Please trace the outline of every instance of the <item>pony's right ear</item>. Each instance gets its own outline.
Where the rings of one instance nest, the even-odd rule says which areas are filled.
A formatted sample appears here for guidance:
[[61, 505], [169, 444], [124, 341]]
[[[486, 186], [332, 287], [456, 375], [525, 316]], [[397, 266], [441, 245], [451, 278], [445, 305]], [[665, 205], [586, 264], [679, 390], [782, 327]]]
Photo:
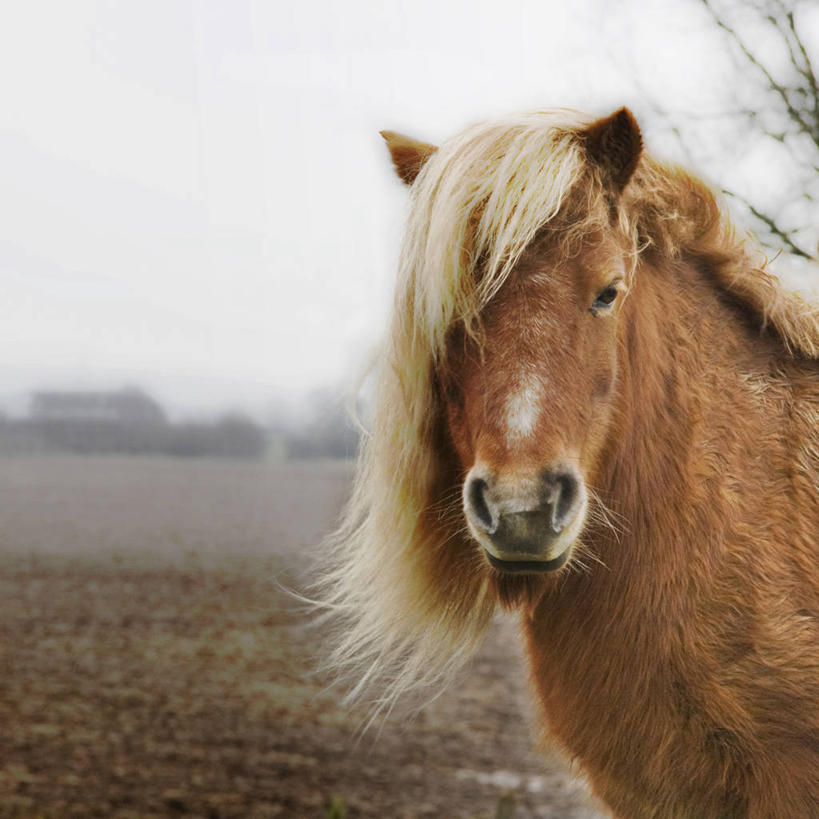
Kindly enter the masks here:
[[385, 130], [380, 132], [386, 143], [391, 155], [398, 176], [406, 185], [411, 185], [427, 160], [437, 150], [436, 146], [421, 142], [397, 133]]

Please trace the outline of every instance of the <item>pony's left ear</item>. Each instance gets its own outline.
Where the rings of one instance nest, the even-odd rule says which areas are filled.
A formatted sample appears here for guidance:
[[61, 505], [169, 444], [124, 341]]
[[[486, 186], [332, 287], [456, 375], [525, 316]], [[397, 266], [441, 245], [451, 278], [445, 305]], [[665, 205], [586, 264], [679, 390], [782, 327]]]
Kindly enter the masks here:
[[411, 185], [427, 160], [437, 150], [437, 146], [421, 142], [395, 132], [385, 130], [380, 132], [386, 143], [391, 155], [398, 176], [406, 185]]
[[613, 194], [618, 195], [626, 185], [634, 172], [642, 152], [642, 139], [640, 130], [634, 117], [628, 108], [623, 107], [607, 117], [596, 121], [583, 132], [587, 153], [591, 161], [602, 171], [605, 184], [609, 187]]

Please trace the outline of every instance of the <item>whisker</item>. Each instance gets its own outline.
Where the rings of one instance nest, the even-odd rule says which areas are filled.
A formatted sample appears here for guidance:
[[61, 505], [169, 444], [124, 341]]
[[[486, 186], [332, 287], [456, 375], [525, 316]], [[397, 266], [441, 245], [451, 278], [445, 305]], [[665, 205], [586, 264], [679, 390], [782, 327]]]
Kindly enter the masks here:
[[628, 528], [626, 519], [617, 513], [606, 504], [601, 497], [600, 493], [589, 487], [588, 490], [592, 502], [589, 508], [589, 517], [596, 522], [600, 523], [608, 528], [615, 536], [618, 542], [620, 542], [621, 536], [628, 533]]

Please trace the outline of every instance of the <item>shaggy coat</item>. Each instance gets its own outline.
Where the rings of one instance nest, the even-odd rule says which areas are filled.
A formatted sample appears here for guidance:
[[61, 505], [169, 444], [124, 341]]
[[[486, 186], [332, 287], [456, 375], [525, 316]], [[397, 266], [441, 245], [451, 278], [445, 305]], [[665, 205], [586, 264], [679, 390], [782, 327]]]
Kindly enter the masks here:
[[[390, 336], [384, 351], [374, 428], [362, 452], [356, 487], [345, 521], [335, 537], [321, 596], [340, 623], [332, 664], [358, 676], [357, 694], [376, 684], [385, 707], [406, 690], [445, 682], [469, 659], [498, 604], [520, 610], [533, 683], [549, 735], [580, 763], [598, 797], [619, 817], [819, 817], [819, 310], [782, 289], [753, 246], [736, 238], [708, 189], [697, 178], [643, 156], [639, 130], [628, 110], [596, 122], [571, 112], [544, 112], [471, 128], [438, 148], [385, 132], [397, 171], [411, 187], [412, 203]], [[534, 528], [552, 545], [525, 564], [498, 558], [496, 508], [516, 503], [530, 522], [549, 509], [553, 531]], [[533, 507], [522, 499], [536, 478], [566, 487], [572, 481], [572, 504]]]

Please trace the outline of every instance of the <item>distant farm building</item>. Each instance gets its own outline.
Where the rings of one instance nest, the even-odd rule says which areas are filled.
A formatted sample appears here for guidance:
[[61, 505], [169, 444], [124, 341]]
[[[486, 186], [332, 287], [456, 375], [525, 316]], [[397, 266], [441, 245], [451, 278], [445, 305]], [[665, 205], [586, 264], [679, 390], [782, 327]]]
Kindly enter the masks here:
[[144, 453], [161, 451], [165, 441], [167, 424], [165, 414], [160, 405], [143, 391], [136, 389], [123, 389], [116, 391], [41, 391], [33, 394], [30, 407], [29, 424], [42, 438], [46, 449], [89, 454], [98, 453]]
[[[21, 449], [23, 440], [31, 451], [50, 451], [81, 454], [157, 454], [187, 457], [260, 458], [264, 456], [267, 442], [264, 429], [244, 416], [233, 414], [225, 415], [213, 422], [189, 422], [169, 423], [161, 406], [142, 390], [133, 388], [114, 391], [40, 391], [32, 394], [28, 419], [16, 424], [0, 424], [0, 451]], [[11, 443], [4, 446], [3, 437]]]
[[165, 414], [157, 402], [141, 390], [133, 389], [125, 389], [119, 391], [97, 392], [75, 391], [43, 391], [34, 393], [31, 404], [30, 415], [32, 420], [42, 422], [86, 422], [109, 423], [127, 425], [151, 425], [164, 424], [166, 420]]

